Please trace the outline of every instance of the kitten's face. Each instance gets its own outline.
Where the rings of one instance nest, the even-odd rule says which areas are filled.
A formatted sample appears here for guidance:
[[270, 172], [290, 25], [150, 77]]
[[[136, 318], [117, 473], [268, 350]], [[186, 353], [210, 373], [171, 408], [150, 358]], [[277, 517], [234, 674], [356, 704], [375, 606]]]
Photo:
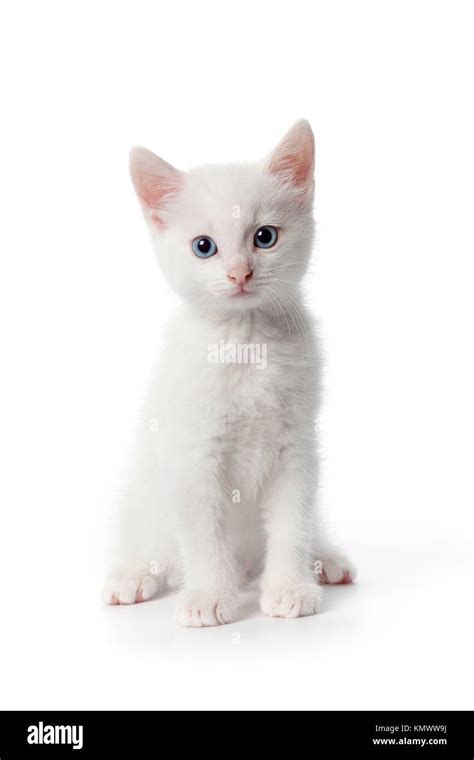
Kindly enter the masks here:
[[207, 310], [226, 312], [265, 306], [276, 308], [287, 299], [305, 272], [311, 248], [313, 228], [311, 208], [313, 192], [314, 146], [312, 133], [308, 123], [303, 121], [297, 123], [266, 161], [248, 165], [206, 166], [185, 174], [178, 171], [145, 149], [135, 148], [131, 155], [131, 174], [151, 232], [160, 265], [171, 284], [184, 298]]

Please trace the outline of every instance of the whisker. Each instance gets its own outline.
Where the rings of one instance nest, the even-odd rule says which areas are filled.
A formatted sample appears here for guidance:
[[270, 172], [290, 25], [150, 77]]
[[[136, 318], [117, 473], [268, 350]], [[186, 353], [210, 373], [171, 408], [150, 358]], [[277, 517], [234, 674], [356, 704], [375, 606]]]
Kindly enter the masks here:
[[292, 298], [292, 296], [279, 286], [275, 284], [274, 289], [274, 293], [285, 307], [292, 321], [298, 335], [307, 349], [309, 345], [307, 326], [301, 315], [298, 302]]

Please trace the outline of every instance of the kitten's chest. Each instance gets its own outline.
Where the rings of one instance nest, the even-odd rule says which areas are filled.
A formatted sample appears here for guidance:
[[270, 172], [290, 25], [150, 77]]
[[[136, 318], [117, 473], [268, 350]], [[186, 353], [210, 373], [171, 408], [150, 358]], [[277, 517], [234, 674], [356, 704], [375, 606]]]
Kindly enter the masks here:
[[203, 402], [201, 413], [204, 421], [203, 428], [212, 439], [218, 443], [220, 452], [226, 457], [228, 462], [235, 462], [248, 473], [256, 466], [265, 469], [264, 461], [268, 460], [267, 464], [275, 459], [283, 442], [284, 432], [288, 418], [288, 409], [294, 405], [290, 402], [285, 377], [275, 362], [268, 363], [268, 353], [271, 353], [271, 347], [267, 346], [267, 364], [257, 364], [249, 362], [221, 364], [210, 370], [213, 396]]
[[253, 448], [264, 445], [278, 437], [298, 406], [298, 397], [301, 392], [302, 367], [296, 356], [292, 356], [290, 351], [272, 341], [221, 344], [218, 354], [214, 353], [202, 368], [202, 380], [196, 388], [199, 404], [198, 414], [208, 421], [209, 427], [233, 445]]
[[232, 363], [218, 366], [212, 374], [211, 384], [214, 392], [214, 400], [212, 406], [223, 422], [229, 426], [255, 423], [261, 425], [267, 420], [280, 417], [283, 411], [288, 393], [284, 386], [283, 377], [277, 368], [261, 365]]
[[250, 436], [255, 440], [277, 435], [283, 424], [309, 401], [310, 395], [307, 389], [311, 369], [308, 363], [308, 354], [300, 344], [284, 336], [267, 334], [242, 327], [233, 330], [221, 331], [203, 331], [195, 329], [186, 333], [184, 344], [174, 345], [166, 358], [164, 370], [166, 375], [166, 406], [169, 411], [172, 406], [175, 420], [179, 418], [188, 428], [190, 424], [194, 431], [201, 429], [206, 436], [223, 436], [235, 442], [239, 439], [247, 440]]

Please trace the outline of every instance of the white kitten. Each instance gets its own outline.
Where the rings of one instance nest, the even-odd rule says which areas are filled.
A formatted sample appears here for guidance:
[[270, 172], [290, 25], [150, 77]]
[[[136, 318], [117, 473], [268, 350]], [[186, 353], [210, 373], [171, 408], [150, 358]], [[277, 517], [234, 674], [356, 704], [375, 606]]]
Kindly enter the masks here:
[[314, 139], [308, 122], [299, 121], [266, 160], [254, 164], [201, 167], [184, 175], [143, 147], [131, 150], [131, 172], [161, 268], [185, 303], [168, 332], [157, 375], [151, 387], [142, 417], [141, 441], [135, 471], [124, 499], [117, 550], [118, 564], [103, 590], [107, 603], [127, 604], [152, 598], [163, 586], [182, 587], [176, 619], [184, 626], [208, 626], [231, 621], [235, 615], [240, 584], [261, 573], [261, 609], [269, 616], [296, 617], [316, 613], [321, 598], [318, 580], [334, 583], [349, 582], [355, 574], [345, 557], [332, 548], [318, 523], [314, 505], [317, 474], [315, 447], [315, 416], [317, 411], [319, 364], [311, 319], [300, 301], [299, 286], [310, 256], [313, 234]]

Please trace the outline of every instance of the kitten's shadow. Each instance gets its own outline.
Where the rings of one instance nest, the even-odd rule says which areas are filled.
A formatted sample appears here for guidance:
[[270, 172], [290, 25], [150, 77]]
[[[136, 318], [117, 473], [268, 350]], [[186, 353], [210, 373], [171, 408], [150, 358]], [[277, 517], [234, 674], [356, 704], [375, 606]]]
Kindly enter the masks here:
[[320, 614], [324, 614], [326, 612], [331, 612], [340, 607], [347, 602], [348, 598], [358, 591], [358, 585], [356, 581], [352, 581], [351, 583], [339, 584], [324, 584], [322, 587], [324, 595], [322, 600]]

